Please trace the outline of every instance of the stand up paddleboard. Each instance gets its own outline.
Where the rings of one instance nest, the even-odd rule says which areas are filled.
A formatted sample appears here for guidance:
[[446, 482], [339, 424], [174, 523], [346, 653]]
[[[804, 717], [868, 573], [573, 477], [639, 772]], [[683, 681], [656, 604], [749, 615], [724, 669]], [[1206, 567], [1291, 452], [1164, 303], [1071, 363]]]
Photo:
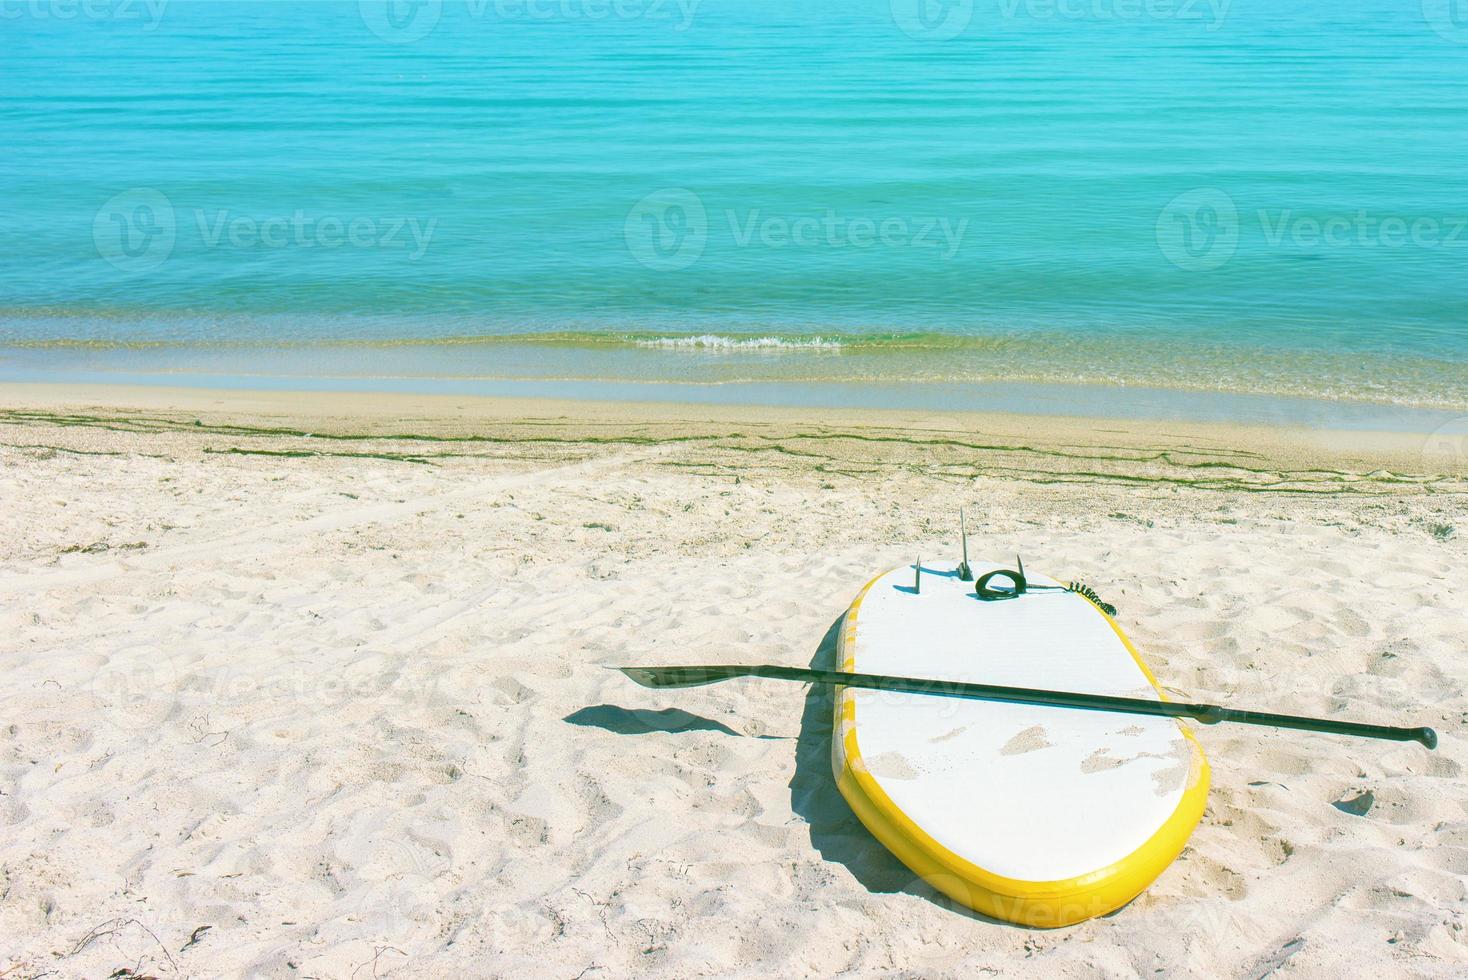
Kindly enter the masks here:
[[[1031, 926], [1062, 927], [1118, 909], [1138, 895], [1177, 857], [1204, 811], [1209, 780], [1207, 760], [1192, 735], [1173, 718], [947, 698], [837, 687], [832, 761], [839, 789], [863, 824], [918, 876], [940, 892], [983, 914]], [[1115, 622], [1092, 600], [1043, 575], [1028, 575], [1028, 591], [985, 600], [977, 592], [957, 567], [904, 565], [876, 578], [861, 591], [845, 615], [839, 646], [840, 670], [1150, 699], [1165, 699], [1154, 677]], [[980, 581], [1001, 566], [976, 564], [971, 574]]]

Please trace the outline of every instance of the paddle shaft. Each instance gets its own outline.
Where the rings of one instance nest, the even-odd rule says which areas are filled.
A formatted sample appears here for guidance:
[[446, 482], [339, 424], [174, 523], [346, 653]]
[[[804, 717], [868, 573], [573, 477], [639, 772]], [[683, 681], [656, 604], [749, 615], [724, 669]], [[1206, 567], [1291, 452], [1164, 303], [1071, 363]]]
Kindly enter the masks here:
[[637, 683], [654, 688], [701, 686], [745, 676], [886, 691], [978, 700], [1193, 719], [1205, 724], [1231, 722], [1397, 741], [1415, 741], [1432, 750], [1437, 746], [1437, 734], [1429, 727], [1406, 728], [1228, 708], [1221, 706], [994, 685], [764, 665], [740, 666], [634, 667], [620, 669]]

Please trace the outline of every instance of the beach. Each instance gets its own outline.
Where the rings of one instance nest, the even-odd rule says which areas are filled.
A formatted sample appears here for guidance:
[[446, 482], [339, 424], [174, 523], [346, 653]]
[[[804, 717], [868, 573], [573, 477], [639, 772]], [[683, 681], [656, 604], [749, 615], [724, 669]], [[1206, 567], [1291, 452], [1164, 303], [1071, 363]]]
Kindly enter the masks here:
[[[0, 979], [491, 977], [1456, 977], [1468, 975], [1468, 680], [1463, 609], [1468, 608], [1468, 129], [1468, 27], [1457, 2], [754, 0], [319, 1], [1, 0], [7, 84], [0, 95], [0, 779]], [[1209, 705], [1413, 730], [1422, 744], [1227, 723]], [[786, 667], [703, 688], [646, 689], [616, 667]], [[837, 710], [832, 689], [791, 683], [791, 667], [885, 675]], [[1040, 690], [1044, 703], [953, 702], [932, 680]], [[1015, 595], [983, 591], [989, 561], [1014, 567]], [[1209, 766], [1164, 717], [1182, 710]]]
[[[1468, 457], [1461, 425], [1433, 435], [1124, 419], [159, 388], [7, 384], [0, 393], [0, 681], [6, 706], [0, 791], [0, 976], [446, 976], [1033, 976], [1460, 976], [1468, 966], [1468, 834], [1462, 610], [1468, 603]], [[1207, 812], [1180, 859], [1128, 907], [1059, 931], [1021, 928], [975, 916], [917, 880], [855, 820], [831, 780], [829, 693], [793, 685], [741, 682], [684, 691], [646, 691], [606, 668], [625, 664], [750, 663], [830, 666], [841, 615], [866, 580], [895, 565], [956, 560], [958, 508], [967, 512], [971, 553], [1086, 582], [1105, 598], [1171, 697], [1439, 730], [1440, 749], [1241, 726], [1195, 727], [1214, 772]]]

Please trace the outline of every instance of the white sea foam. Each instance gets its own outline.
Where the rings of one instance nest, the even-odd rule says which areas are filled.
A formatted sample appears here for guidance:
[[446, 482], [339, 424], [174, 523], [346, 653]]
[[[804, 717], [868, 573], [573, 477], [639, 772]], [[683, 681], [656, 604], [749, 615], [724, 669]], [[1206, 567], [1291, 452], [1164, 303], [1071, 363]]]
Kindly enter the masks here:
[[642, 347], [677, 349], [704, 349], [727, 350], [768, 349], [779, 350], [840, 350], [843, 346], [837, 339], [818, 336], [804, 337], [792, 337], [768, 336], [758, 337], [706, 334], [695, 336], [635, 338], [635, 343]]

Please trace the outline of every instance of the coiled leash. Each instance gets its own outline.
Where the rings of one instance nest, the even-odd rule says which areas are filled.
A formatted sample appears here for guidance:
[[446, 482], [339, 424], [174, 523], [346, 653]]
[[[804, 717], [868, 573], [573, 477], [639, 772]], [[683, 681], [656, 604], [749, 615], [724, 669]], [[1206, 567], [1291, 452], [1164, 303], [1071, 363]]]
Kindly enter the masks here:
[[[1102, 600], [1095, 590], [1080, 581], [1073, 581], [1064, 586], [1033, 585], [1028, 582], [1023, 569], [1022, 559], [1017, 556], [1017, 569], [995, 569], [984, 574], [975, 581], [975, 593], [979, 599], [986, 601], [997, 601], [1015, 599], [1029, 591], [1060, 591], [1076, 593], [1089, 600], [1109, 616], [1116, 616], [1117, 610], [1115, 606]], [[991, 582], [996, 578], [1008, 580], [1009, 586], [990, 586]]]
[[[1118, 612], [1115, 606], [1102, 600], [1095, 590], [1080, 581], [1073, 581], [1064, 586], [1030, 585], [1025, 577], [1022, 560], [1017, 554], [1016, 558], [1017, 570], [999, 569], [988, 572], [978, 578], [974, 585], [977, 598], [986, 601], [997, 601], [1017, 598], [1030, 590], [1064, 591], [1079, 594], [1100, 608], [1106, 615], [1114, 617]], [[968, 562], [966, 521], [964, 511], [960, 508], [960, 529], [962, 556], [957, 572], [960, 581], [973, 581], [974, 577]], [[996, 578], [1008, 579], [1010, 587], [992, 587], [988, 584]], [[920, 588], [921, 574], [921, 559], [918, 560], [914, 592]]]

